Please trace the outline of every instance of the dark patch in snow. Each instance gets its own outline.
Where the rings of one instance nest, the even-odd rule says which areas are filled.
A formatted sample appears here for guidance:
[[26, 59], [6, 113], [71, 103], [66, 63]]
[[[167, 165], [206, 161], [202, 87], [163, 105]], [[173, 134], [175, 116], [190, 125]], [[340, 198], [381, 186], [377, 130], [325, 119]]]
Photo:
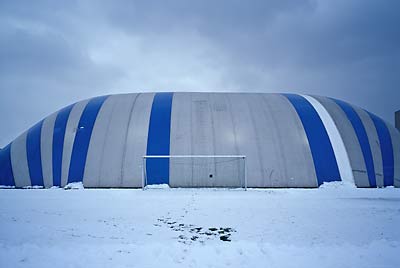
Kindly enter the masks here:
[[195, 227], [197, 228], [193, 228], [189, 231], [193, 232], [197, 232], [197, 233], [201, 231], [202, 229], [202, 227]]
[[230, 236], [231, 235], [221, 235], [220, 238], [221, 241], [230, 242], [231, 241]]
[[[207, 240], [219, 237], [220, 240], [226, 242], [230, 242], [232, 233], [237, 231], [230, 227], [211, 227], [204, 229], [204, 227], [199, 227], [192, 224], [179, 223], [176, 221], [171, 221], [171, 218], [158, 218], [157, 221], [164, 224], [168, 228], [176, 232], [180, 232], [181, 234], [177, 236], [178, 241], [185, 244], [189, 244], [196, 241], [202, 243], [203, 243]], [[162, 227], [162, 224], [157, 224], [152, 224], [156, 227]], [[205, 229], [207, 231], [201, 231]]]

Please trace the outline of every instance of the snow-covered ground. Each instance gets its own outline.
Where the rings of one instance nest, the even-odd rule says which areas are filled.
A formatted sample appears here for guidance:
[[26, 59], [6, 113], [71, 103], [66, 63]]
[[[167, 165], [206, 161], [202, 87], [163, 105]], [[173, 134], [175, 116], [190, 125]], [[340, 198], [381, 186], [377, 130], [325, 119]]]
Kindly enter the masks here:
[[0, 190], [0, 267], [207, 267], [400, 267], [400, 189], [354, 189], [335, 185], [318, 189], [302, 190], [289, 189], [273, 190], [237, 190], [195, 189], [97, 190], [32, 189], [28, 190], [6, 189]]

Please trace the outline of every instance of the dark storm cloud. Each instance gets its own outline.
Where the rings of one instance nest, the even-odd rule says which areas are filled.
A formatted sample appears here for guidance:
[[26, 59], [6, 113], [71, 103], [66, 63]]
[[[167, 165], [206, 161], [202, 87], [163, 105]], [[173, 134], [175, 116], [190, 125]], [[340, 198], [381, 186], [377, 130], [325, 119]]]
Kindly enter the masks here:
[[48, 114], [74, 101], [96, 95], [108, 93], [164, 90], [294, 92], [333, 96], [366, 108], [392, 122], [393, 112], [399, 108], [400, 86], [400, 19], [397, 14], [400, 9], [400, 1], [345, 1], [300, 0], [294, 1], [127, 1], [67, 1], [63, 3], [52, 1], [36, 1], [32, 3], [20, 1], [1, 1], [0, 9], [0, 145], [4, 145], [24, 130]]

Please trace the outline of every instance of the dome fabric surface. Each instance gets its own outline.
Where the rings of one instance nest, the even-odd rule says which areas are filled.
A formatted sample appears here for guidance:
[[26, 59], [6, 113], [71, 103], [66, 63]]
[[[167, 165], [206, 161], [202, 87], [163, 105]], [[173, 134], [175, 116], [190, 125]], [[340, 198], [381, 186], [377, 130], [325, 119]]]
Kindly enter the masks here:
[[[144, 155], [246, 155], [247, 187], [317, 187], [325, 182], [340, 181], [354, 184], [358, 187], [400, 186], [400, 132], [375, 115], [343, 101], [325, 97], [289, 94], [245, 93], [142, 93], [101, 96], [78, 102], [62, 109], [47, 117], [22, 134], [0, 151], [0, 185], [20, 187], [31, 186], [64, 186], [69, 183], [82, 182], [85, 187], [142, 187], [142, 164]], [[201, 185], [195, 183], [202, 174], [189, 165], [181, 166], [173, 165], [170, 159], [147, 159], [146, 170], [149, 184], [167, 184], [173, 187], [206, 186], [229, 187], [229, 179], [237, 175], [237, 168], [220, 170], [216, 164], [212, 172], [215, 184]]]

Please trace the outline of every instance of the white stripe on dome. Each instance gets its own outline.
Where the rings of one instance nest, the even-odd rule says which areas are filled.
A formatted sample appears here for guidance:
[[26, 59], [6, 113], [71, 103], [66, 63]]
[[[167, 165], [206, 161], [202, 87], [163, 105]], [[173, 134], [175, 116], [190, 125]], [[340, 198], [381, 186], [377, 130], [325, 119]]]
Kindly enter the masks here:
[[53, 136], [55, 120], [58, 113], [58, 111], [49, 116], [44, 119], [41, 132], [41, 153], [43, 181], [45, 188], [49, 188], [53, 186], [53, 177], [52, 158]]
[[354, 178], [348, 155], [343, 141], [341, 136], [332, 118], [328, 112], [322, 104], [314, 98], [306, 95], [302, 95], [314, 108], [317, 112], [321, 119], [324, 125], [327, 132], [333, 148], [342, 181], [353, 184], [354, 186]]
[[27, 130], [11, 143], [11, 160], [12, 166], [15, 182], [15, 186], [18, 187], [31, 186], [31, 183], [29, 171], [27, 159], [26, 143], [27, 137]]

